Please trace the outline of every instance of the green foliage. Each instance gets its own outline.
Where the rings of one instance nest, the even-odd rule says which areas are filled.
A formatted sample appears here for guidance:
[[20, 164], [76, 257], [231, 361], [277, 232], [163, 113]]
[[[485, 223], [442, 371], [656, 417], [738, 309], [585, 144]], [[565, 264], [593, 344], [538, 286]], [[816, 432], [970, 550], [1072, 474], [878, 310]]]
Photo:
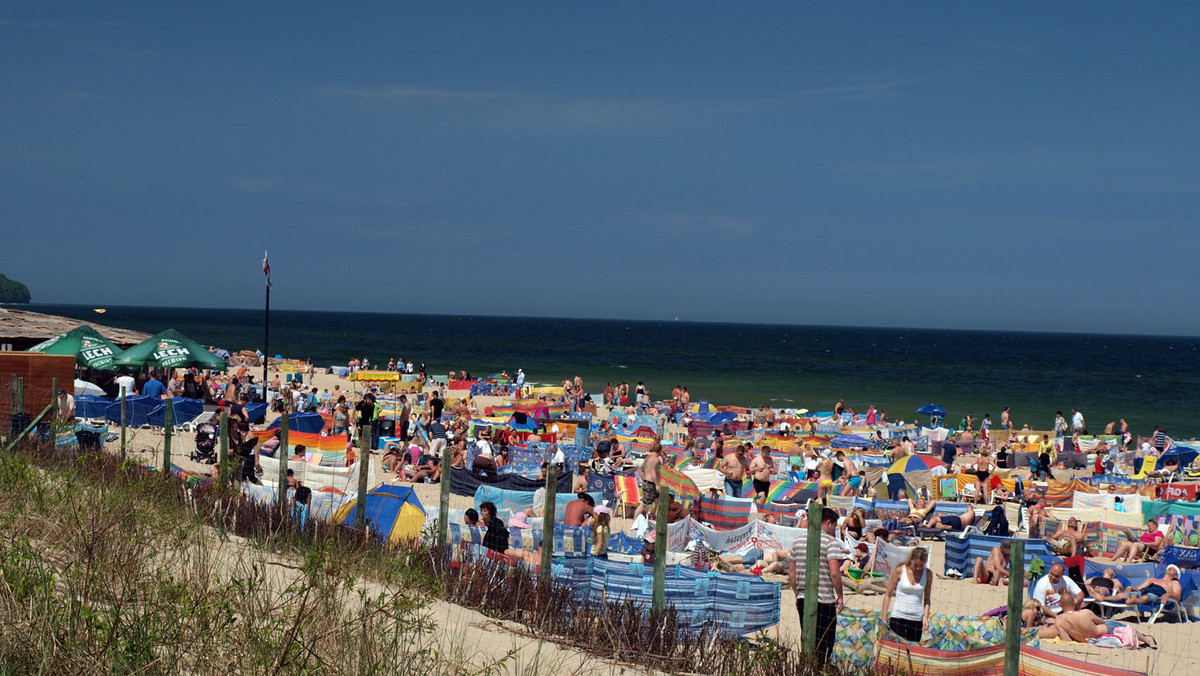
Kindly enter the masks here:
[[9, 303], [29, 303], [31, 299], [31, 295], [28, 287], [24, 284], [15, 280], [11, 280], [4, 275], [0, 273], [0, 302]]

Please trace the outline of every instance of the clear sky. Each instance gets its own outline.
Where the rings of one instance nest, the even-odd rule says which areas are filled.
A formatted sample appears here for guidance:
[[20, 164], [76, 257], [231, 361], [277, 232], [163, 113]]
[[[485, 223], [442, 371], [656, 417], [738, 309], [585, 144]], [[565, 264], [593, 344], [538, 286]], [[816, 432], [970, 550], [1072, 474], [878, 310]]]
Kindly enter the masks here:
[[496, 3], [78, 3], [36, 2], [0, 6], [0, 209], [5, 254], [0, 271], [31, 286], [35, 302], [255, 308], [262, 303], [261, 253], [269, 248], [278, 308], [1170, 334], [1198, 335], [1200, 176], [1200, 5], [1193, 3]]

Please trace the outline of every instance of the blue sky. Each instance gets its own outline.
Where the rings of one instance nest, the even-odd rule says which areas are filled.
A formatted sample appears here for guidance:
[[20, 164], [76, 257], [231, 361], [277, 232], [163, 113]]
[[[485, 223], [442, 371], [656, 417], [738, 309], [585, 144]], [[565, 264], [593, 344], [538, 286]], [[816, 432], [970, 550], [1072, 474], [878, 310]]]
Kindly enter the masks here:
[[1197, 261], [1200, 208], [1200, 40], [1200, 6], [1193, 3], [858, 3], [823, 6], [798, 3], [353, 3], [345, 7], [321, 3], [46, 3], [0, 7], [0, 193], [7, 253], [0, 271], [29, 285], [37, 303], [257, 307], [262, 303], [261, 255], [269, 248], [275, 283], [272, 307], [417, 312], [1199, 335]]

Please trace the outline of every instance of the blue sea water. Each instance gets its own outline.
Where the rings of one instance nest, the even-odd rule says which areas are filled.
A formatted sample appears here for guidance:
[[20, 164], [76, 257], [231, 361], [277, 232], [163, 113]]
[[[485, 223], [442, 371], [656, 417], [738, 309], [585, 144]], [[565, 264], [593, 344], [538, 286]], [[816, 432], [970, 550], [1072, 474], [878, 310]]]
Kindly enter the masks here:
[[[608, 381], [645, 382], [653, 395], [668, 395], [677, 383], [688, 387], [694, 401], [830, 410], [839, 398], [860, 413], [872, 404], [887, 411], [890, 418], [921, 419], [913, 410], [931, 402], [946, 407], [953, 423], [972, 410], [979, 421], [988, 413], [997, 427], [1002, 408], [1010, 405], [1014, 422], [1048, 430], [1057, 411], [1082, 410], [1090, 431], [1100, 432], [1108, 421], [1124, 416], [1135, 433], [1149, 434], [1157, 423], [1178, 439], [1200, 436], [1200, 418], [1196, 404], [1200, 372], [1200, 338], [635, 321], [299, 311], [271, 311], [270, 352], [329, 366], [365, 356], [379, 366], [396, 357], [425, 363], [432, 374], [468, 368], [477, 376], [522, 367], [532, 382], [556, 382], [579, 374], [590, 392], [601, 392]], [[27, 309], [151, 333], [172, 327], [199, 341], [236, 350], [263, 347], [263, 312], [248, 310], [112, 307], [103, 316], [82, 305], [31, 305]]]

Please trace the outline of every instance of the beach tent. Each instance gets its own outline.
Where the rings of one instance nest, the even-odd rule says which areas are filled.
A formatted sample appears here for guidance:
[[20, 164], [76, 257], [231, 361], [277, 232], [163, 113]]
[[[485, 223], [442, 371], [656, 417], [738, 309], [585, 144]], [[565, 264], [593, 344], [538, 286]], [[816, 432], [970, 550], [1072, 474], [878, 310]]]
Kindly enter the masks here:
[[182, 368], [195, 367], [223, 371], [228, 367], [225, 362], [188, 337], [172, 329], [168, 329], [130, 348], [112, 361], [116, 367], [140, 367], [145, 366], [161, 368]]
[[40, 352], [52, 355], [74, 355], [77, 365], [100, 370], [113, 370], [114, 357], [122, 354], [122, 350], [106, 339], [90, 326], [84, 324], [70, 331], [33, 346], [28, 352]]
[[[320, 433], [324, 427], [325, 423], [324, 419], [319, 413], [313, 412], [301, 412], [289, 415], [289, 431], [309, 433]], [[281, 422], [282, 418], [276, 418], [266, 429], [277, 429], [281, 427]]]
[[[366, 518], [369, 529], [390, 543], [398, 543], [404, 540], [414, 540], [420, 537], [425, 522], [426, 510], [411, 487], [383, 484], [368, 492], [365, 502]], [[353, 527], [357, 522], [360, 499], [353, 499], [345, 502], [334, 514], [333, 522]]]
[[[172, 425], [176, 426], [184, 424], [193, 420], [203, 413], [203, 403], [199, 400], [180, 397], [175, 397], [171, 400], [173, 404], [172, 417]], [[166, 401], [160, 400], [159, 404], [151, 409], [147, 415], [147, 424], [156, 427], [165, 427], [165, 411]]]

